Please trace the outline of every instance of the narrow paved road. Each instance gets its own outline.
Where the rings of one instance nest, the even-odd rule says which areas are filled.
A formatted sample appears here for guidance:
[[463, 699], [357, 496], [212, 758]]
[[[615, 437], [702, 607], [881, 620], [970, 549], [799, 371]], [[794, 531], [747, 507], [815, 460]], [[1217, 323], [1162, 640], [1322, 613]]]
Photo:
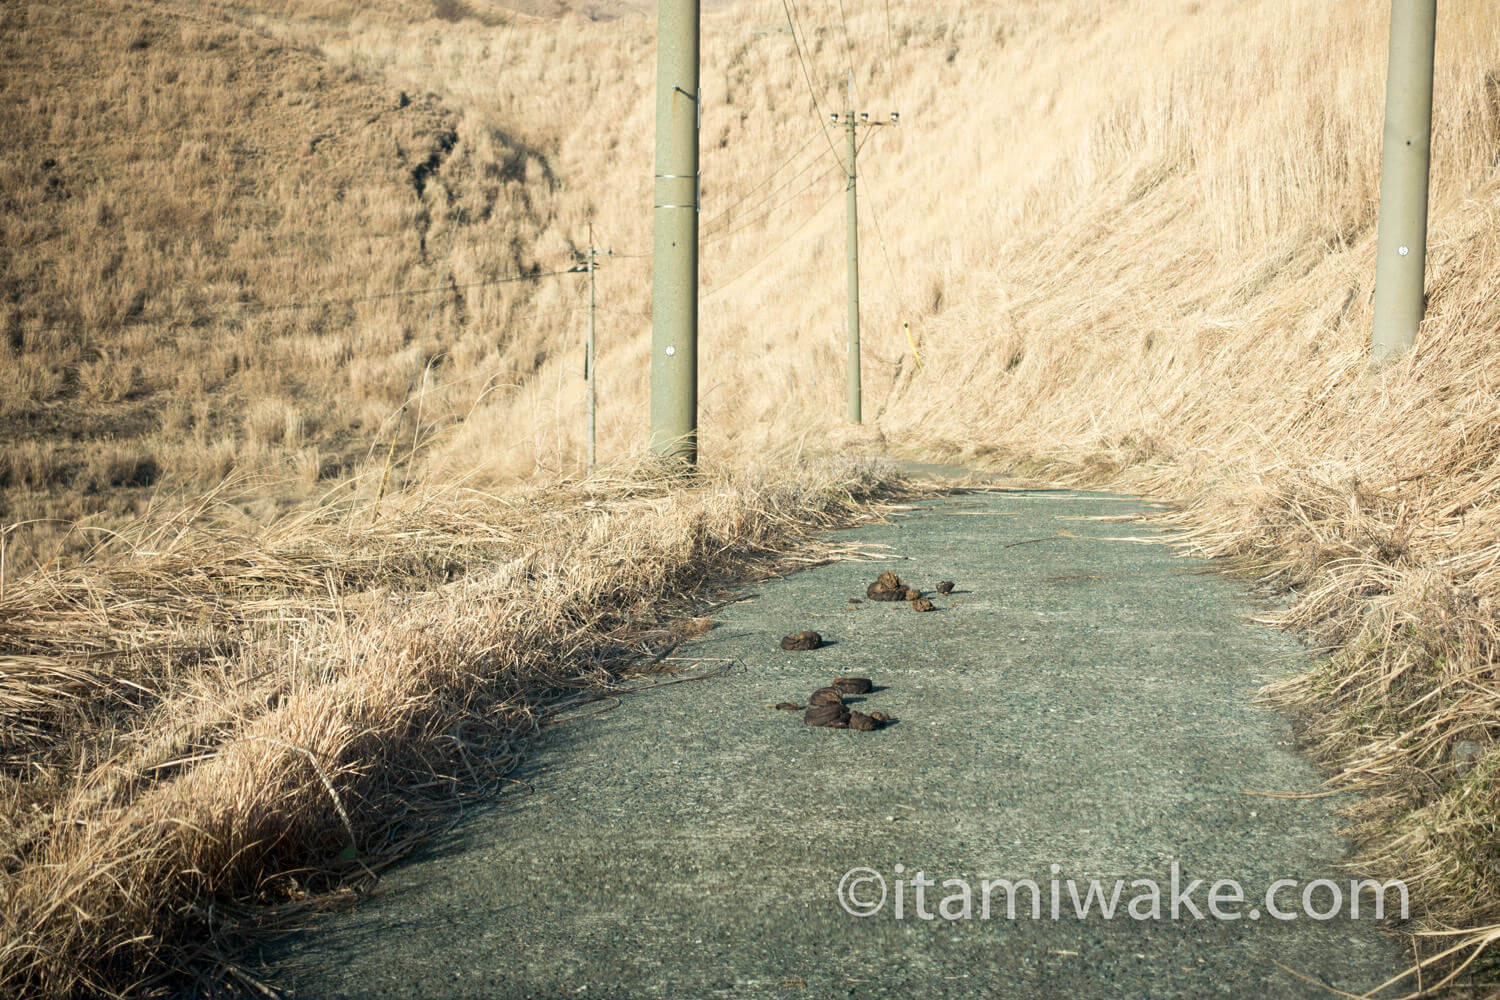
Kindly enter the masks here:
[[[952, 496], [886, 524], [840, 533], [844, 541], [890, 546], [891, 563], [840, 562], [753, 588], [757, 598], [720, 611], [719, 626], [681, 653], [735, 664], [726, 677], [633, 693], [615, 710], [550, 728], [519, 776], [536, 787], [531, 798], [478, 810], [425, 855], [388, 875], [378, 892], [355, 912], [334, 916], [281, 949], [273, 960], [301, 998], [618, 997], [1327, 997], [1274, 963], [1358, 993], [1401, 967], [1401, 951], [1371, 919], [1273, 920], [1259, 906], [1274, 879], [1296, 879], [1273, 902], [1295, 913], [1306, 882], [1330, 877], [1349, 893], [1331, 800], [1245, 795], [1312, 790], [1316, 771], [1294, 752], [1286, 719], [1251, 700], [1266, 678], [1299, 667], [1300, 648], [1290, 637], [1247, 625], [1243, 589], [1171, 553], [1151, 529], [1113, 519], [1143, 510], [1134, 498], [1033, 490]], [[879, 687], [859, 708], [888, 710], [899, 722], [878, 733], [815, 729], [766, 703], [797, 699], [839, 674], [870, 675]], [[903, 604], [849, 603], [882, 568], [924, 587], [952, 578], [959, 589], [924, 615]], [[843, 910], [835, 890], [845, 872], [865, 865], [887, 880], [886, 908], [863, 920]], [[1066, 882], [1127, 880], [1115, 919], [1078, 918]], [[1032, 919], [1029, 889], [1017, 889], [1018, 917], [1006, 918], [1004, 889], [994, 889], [990, 919], [978, 919], [984, 879], [1034, 879], [1042, 896], [1042, 919]], [[911, 881], [919, 870], [935, 881], [921, 908], [960, 913], [962, 888], [943, 879], [969, 880], [974, 919], [922, 919]], [[1248, 902], [1219, 905], [1241, 919], [1221, 922], [1207, 913], [1210, 882], [1238, 879]], [[803, 627], [819, 630], [832, 644], [812, 652], [782, 652], [778, 638]], [[1174, 921], [1169, 914], [1173, 862], [1199, 886]], [[1149, 914], [1150, 892], [1132, 879], [1160, 881], [1162, 920], [1132, 920], [1126, 902]], [[1060, 883], [1060, 919], [1050, 918], [1053, 864]], [[870, 882], [853, 888], [860, 902], [880, 898]], [[904, 880], [902, 917], [894, 915], [896, 883]], [[1324, 886], [1311, 898], [1319, 912], [1329, 903]]]

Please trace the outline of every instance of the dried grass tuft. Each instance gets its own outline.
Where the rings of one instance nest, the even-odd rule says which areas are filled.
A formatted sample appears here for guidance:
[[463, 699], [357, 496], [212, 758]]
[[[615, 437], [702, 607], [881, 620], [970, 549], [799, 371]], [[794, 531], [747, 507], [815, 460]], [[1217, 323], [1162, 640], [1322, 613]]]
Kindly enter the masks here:
[[497, 495], [455, 485], [387, 499], [379, 512], [350, 503], [327, 506], [240, 534], [182, 524], [137, 528], [83, 566], [37, 573], [9, 583], [0, 601], [1, 645], [20, 651], [0, 663], [0, 706], [6, 709], [0, 760], [0, 993], [60, 997], [130, 992], [167, 977], [208, 976], [221, 989], [248, 981], [232, 960], [236, 943], [270, 915], [357, 887], [419, 836], [427, 809], [503, 776], [555, 692], [601, 685], [651, 646], [706, 627], [699, 619], [666, 625], [727, 576], [772, 565], [789, 542], [807, 543], [810, 529], [853, 518], [887, 488], [872, 469], [847, 464], [783, 465], [781, 472], [709, 472], [688, 482], [648, 470]]

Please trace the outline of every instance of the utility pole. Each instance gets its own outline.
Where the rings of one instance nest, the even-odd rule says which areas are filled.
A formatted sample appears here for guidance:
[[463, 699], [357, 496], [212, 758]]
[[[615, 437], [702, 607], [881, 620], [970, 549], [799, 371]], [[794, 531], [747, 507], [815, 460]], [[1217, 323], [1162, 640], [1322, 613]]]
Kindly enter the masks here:
[[596, 318], [595, 273], [597, 269], [597, 250], [594, 243], [592, 224], [590, 220], [589, 227], [588, 268], [589, 288], [589, 315], [586, 354], [587, 410], [587, 474], [592, 475], [596, 466]]
[[701, 122], [699, 75], [699, 0], [661, 0], [658, 6], [653, 262], [653, 325], [651, 369], [650, 446], [653, 453], [697, 464], [697, 344], [699, 188], [698, 132]]
[[857, 150], [853, 69], [848, 74], [848, 93], [846, 137], [846, 215], [847, 291], [847, 419], [852, 423], [862, 423], [859, 276], [857, 189]]
[[1381, 180], [1372, 351], [1372, 361], [1378, 364], [1395, 358], [1412, 347], [1425, 312], [1425, 278], [1436, 21], [1436, 0], [1392, 0]]
[[[862, 405], [859, 282], [857, 172], [857, 127], [866, 127], [899, 124], [899, 113], [891, 113], [889, 122], [870, 121], [868, 113], [855, 113], [854, 78], [852, 68], [848, 75], [848, 106], [842, 117], [846, 132], [846, 213], [847, 299], [846, 337], [847, 355], [847, 419], [852, 423], [862, 423]], [[830, 114], [834, 125], [840, 124], [841, 116], [837, 112]]]
[[569, 269], [570, 273], [587, 272], [589, 289], [588, 297], [589, 307], [588, 328], [586, 341], [584, 374], [586, 383], [587, 415], [586, 439], [587, 443], [587, 473], [592, 474], [596, 466], [596, 294], [595, 274], [600, 254], [613, 255], [613, 250], [600, 250], [595, 244], [591, 219], [588, 228], [588, 250], [581, 254], [583, 261]]

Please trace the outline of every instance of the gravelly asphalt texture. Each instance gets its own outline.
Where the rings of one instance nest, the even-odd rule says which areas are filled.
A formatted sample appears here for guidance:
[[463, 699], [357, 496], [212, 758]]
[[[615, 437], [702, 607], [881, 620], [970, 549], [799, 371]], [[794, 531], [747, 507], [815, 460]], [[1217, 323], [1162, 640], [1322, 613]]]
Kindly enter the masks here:
[[[1295, 640], [1244, 621], [1251, 608], [1240, 586], [1175, 555], [1145, 526], [1097, 519], [1141, 512], [1135, 498], [1050, 491], [955, 495], [883, 524], [839, 533], [842, 541], [889, 545], [892, 562], [843, 561], [755, 587], [715, 616], [720, 625], [678, 654], [734, 662], [726, 677], [631, 693], [615, 710], [551, 727], [517, 776], [535, 786], [534, 796], [478, 809], [420, 857], [388, 874], [377, 892], [354, 912], [332, 916], [267, 957], [298, 998], [623, 997], [1327, 997], [1274, 965], [1273, 959], [1344, 990], [1362, 992], [1402, 967], [1401, 949], [1370, 920], [1194, 920], [1077, 919], [1063, 882], [1061, 920], [1049, 919], [1051, 864], [1060, 878], [1124, 880], [1155, 878], [1167, 884], [1172, 861], [1203, 883], [1192, 898], [1203, 911], [1212, 879], [1239, 879], [1254, 908], [1274, 878], [1349, 880], [1330, 800], [1251, 796], [1242, 791], [1301, 792], [1317, 786], [1316, 771], [1294, 751], [1286, 719], [1251, 702], [1258, 684], [1301, 665]], [[981, 878], [1035, 879], [1043, 893], [1043, 920], [1029, 919], [1030, 892], [1019, 891], [1021, 919], [1006, 919], [1000, 892], [989, 920], [920, 919], [908, 883], [902, 920], [893, 916], [895, 865], [936, 879], [971, 878], [978, 901]], [[766, 703], [797, 699], [839, 674], [870, 675], [878, 689], [855, 707], [888, 710], [899, 722], [876, 734], [811, 728]], [[848, 604], [884, 568], [927, 590], [943, 578], [959, 586], [924, 615], [903, 604]], [[890, 883], [885, 911], [864, 920], [846, 914], [834, 893], [843, 873], [869, 865]], [[782, 652], [779, 637], [809, 627], [832, 643], [814, 652]], [[927, 889], [928, 912], [957, 889]], [[1277, 896], [1283, 909], [1295, 909], [1300, 888]]]

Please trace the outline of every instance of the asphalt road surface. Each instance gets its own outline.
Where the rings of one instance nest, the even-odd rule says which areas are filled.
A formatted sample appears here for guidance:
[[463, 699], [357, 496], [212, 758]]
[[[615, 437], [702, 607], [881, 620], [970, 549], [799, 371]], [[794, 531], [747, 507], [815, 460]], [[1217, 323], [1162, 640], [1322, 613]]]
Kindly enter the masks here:
[[[1325, 997], [1329, 994], [1278, 966], [1358, 994], [1404, 967], [1400, 945], [1370, 917], [1373, 895], [1350, 920], [1346, 842], [1337, 834], [1336, 799], [1278, 797], [1317, 789], [1317, 772], [1294, 748], [1287, 719], [1252, 700], [1259, 684], [1306, 664], [1294, 639], [1246, 622], [1253, 608], [1241, 586], [1171, 552], [1155, 530], [1121, 518], [1144, 510], [1136, 498], [1050, 490], [954, 495], [883, 524], [837, 533], [889, 561], [841, 561], [747, 589], [746, 600], [719, 610], [715, 629], [678, 651], [678, 666], [724, 676], [631, 693], [615, 708], [549, 727], [519, 773], [536, 793], [470, 811], [455, 830], [397, 869], [354, 911], [329, 916], [267, 957], [298, 998], [719, 997]], [[767, 703], [798, 700], [837, 675], [868, 675], [878, 688], [852, 707], [890, 712], [898, 722], [877, 733], [818, 729]], [[928, 614], [900, 604], [850, 603], [883, 568], [926, 591], [945, 578], [959, 585]], [[1344, 899], [1340, 913], [1327, 921], [1300, 914], [1305, 886], [1330, 878]], [[1079, 917], [1068, 880], [1085, 899], [1090, 878], [1108, 895], [1124, 880], [1113, 918]], [[781, 635], [814, 628], [830, 643], [811, 652], [782, 652]], [[1208, 898], [1216, 880], [1236, 880], [1246, 901], [1222, 886], [1215, 919]], [[1320, 883], [1309, 897], [1319, 915], [1332, 907], [1332, 889]], [[1271, 902], [1284, 921], [1266, 912], [1265, 892], [1286, 878]], [[1171, 915], [1173, 865], [1179, 873], [1177, 919]]]

